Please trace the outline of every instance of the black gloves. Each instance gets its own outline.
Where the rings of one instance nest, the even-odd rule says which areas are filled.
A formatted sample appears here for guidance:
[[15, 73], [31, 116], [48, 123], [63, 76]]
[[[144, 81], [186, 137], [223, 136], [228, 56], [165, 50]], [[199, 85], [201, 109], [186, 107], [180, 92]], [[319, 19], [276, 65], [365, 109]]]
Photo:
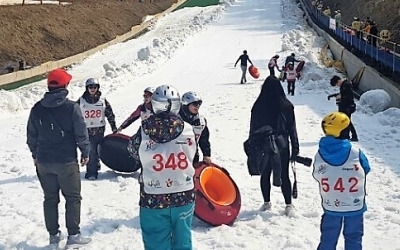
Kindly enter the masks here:
[[117, 133], [118, 131], [117, 127], [115, 122], [110, 122], [110, 124], [113, 134]]
[[292, 154], [291, 152], [290, 160], [291, 162], [295, 162], [296, 159], [299, 154], [299, 149], [292, 149]]

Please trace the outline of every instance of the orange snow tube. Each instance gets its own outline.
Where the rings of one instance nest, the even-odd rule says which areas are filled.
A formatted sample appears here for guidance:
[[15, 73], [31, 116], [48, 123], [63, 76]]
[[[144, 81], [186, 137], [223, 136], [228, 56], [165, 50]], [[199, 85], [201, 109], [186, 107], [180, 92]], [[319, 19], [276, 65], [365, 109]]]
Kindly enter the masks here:
[[254, 67], [256, 66], [251, 65], [249, 68], [249, 72], [252, 77], [256, 79], [258, 79], [260, 75], [258, 68]]
[[300, 78], [302, 69], [303, 69], [305, 63], [306, 62], [302, 60], [297, 66], [296, 68], [297, 78]]
[[200, 219], [212, 225], [217, 226], [224, 224], [231, 225], [237, 217], [241, 206], [241, 199], [239, 190], [237, 186], [226, 170], [214, 164], [207, 164], [202, 162], [195, 165], [196, 170], [195, 177], [196, 196], [195, 209], [195, 215]]

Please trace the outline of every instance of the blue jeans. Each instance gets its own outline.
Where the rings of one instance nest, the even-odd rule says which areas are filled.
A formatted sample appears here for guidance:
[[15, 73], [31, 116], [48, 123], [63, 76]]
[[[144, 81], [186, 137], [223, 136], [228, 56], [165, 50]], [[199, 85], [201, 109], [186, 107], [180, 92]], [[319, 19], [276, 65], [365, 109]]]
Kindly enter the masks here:
[[89, 135], [90, 145], [89, 161], [87, 165], [87, 171], [84, 178], [88, 178], [93, 176], [97, 178], [100, 164], [99, 154], [98, 147], [104, 136], [104, 134], [100, 133], [99, 134], [93, 135]]
[[145, 249], [146, 250], [157, 250], [161, 249], [166, 250], [192, 250], [191, 228], [194, 210], [194, 202], [186, 205], [178, 207], [173, 207], [161, 209], [153, 209], [141, 207], [140, 210], [140, 221], [142, 233], [142, 237]]
[[342, 226], [344, 223], [343, 233], [345, 241], [345, 250], [362, 250], [363, 222], [363, 214], [358, 215], [354, 216], [335, 216], [323, 214], [321, 220], [321, 227], [320, 225], [321, 234], [320, 243], [317, 250], [335, 250]]

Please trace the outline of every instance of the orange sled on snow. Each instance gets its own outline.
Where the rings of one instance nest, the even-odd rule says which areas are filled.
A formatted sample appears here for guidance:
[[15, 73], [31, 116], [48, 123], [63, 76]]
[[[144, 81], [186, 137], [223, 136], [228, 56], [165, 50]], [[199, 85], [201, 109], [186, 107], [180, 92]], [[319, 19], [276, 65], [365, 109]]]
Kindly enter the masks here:
[[258, 68], [254, 67], [256, 66], [251, 65], [249, 68], [249, 72], [252, 77], [256, 79], [258, 79], [260, 75]]
[[241, 198], [239, 190], [236, 184], [225, 169], [214, 164], [207, 164], [203, 162], [195, 163], [195, 179], [196, 197], [194, 214], [201, 220], [206, 222], [214, 226], [218, 226], [223, 224], [230, 225], [235, 221], [239, 213], [241, 206]]

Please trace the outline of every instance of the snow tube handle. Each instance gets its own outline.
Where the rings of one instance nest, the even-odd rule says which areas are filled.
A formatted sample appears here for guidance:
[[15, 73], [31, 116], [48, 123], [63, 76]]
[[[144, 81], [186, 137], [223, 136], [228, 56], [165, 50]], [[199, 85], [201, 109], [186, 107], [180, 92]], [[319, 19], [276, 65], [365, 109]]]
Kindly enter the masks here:
[[211, 210], [215, 210], [215, 208], [213, 204], [207, 199], [201, 191], [197, 190], [196, 191], [196, 195], [198, 195], [202, 198], [207, 202], [208, 206]]
[[229, 172], [224, 168], [222, 167], [219, 168], [228, 176], [230, 176]]

